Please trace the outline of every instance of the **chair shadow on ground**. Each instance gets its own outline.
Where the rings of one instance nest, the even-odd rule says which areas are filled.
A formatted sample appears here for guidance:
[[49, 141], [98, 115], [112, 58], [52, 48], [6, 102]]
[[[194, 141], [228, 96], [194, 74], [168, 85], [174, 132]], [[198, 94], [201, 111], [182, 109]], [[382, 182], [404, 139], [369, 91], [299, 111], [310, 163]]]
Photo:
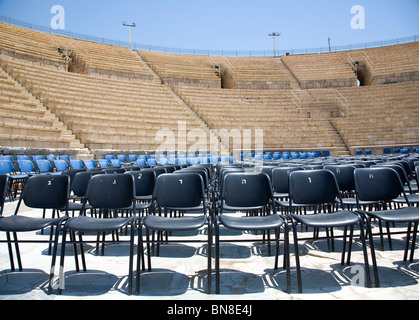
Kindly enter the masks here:
[[[77, 272], [74, 270], [65, 272], [64, 277], [64, 281], [60, 284], [63, 290], [62, 293], [63, 296], [98, 296], [106, 294], [113, 290], [118, 292], [127, 293], [128, 289], [128, 281], [127, 276], [119, 277], [102, 270], [88, 270], [86, 271]], [[58, 286], [57, 282], [58, 274], [54, 282]], [[55, 289], [52, 293], [56, 293]]]
[[[149, 272], [147, 271], [141, 272], [140, 279], [141, 279], [140, 290], [140, 295], [145, 296], [164, 296], [171, 295], [175, 296], [184, 294], [191, 286], [192, 280], [186, 275], [172, 270], [160, 268], [154, 268]], [[206, 271], [205, 274], [206, 277]]]
[[6, 270], [0, 272], [0, 296], [5, 295], [17, 295], [27, 293], [33, 291], [34, 289], [42, 287], [49, 283], [49, 274], [45, 273], [43, 270], [27, 268], [20, 271], [16, 271], [12, 272], [10, 269]]

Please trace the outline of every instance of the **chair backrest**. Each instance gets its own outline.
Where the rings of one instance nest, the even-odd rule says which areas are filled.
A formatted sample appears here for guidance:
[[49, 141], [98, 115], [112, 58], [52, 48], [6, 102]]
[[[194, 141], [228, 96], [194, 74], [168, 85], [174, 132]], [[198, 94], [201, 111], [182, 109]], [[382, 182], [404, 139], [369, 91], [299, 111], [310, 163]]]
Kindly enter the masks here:
[[153, 167], [152, 170], [156, 173], [156, 177], [157, 177], [162, 174], [167, 173], [166, 171], [167, 170], [160, 166], [156, 166], [158, 167]]
[[120, 173], [124, 173], [127, 171], [123, 168], [113, 167], [108, 167], [107, 169], [103, 169], [102, 171], [107, 174], [115, 174]]
[[0, 177], [0, 216], [2, 216], [4, 205], [5, 200], [8, 192], [9, 183], [9, 179], [8, 175], [4, 174], [1, 174]]
[[51, 164], [49, 160], [45, 160], [46, 159], [42, 160], [35, 160], [39, 171], [40, 173], [51, 172], [52, 172], [53, 169]]
[[9, 160], [7, 160], [3, 159], [5, 160], [0, 160], [0, 174], [8, 174], [13, 172], [14, 171], [14, 167], [12, 162]]
[[99, 167], [102, 168], [107, 168], [109, 165], [108, 161], [105, 159], [98, 159]]
[[148, 165], [152, 166], [156, 166], [158, 164], [156, 159], [151, 158], [149, 159], [148, 160]]
[[129, 207], [133, 204], [134, 194], [134, 183], [132, 175], [120, 174], [99, 174], [91, 177], [88, 184], [85, 197], [90, 205], [95, 208], [100, 208], [113, 209]]
[[68, 165], [66, 161], [61, 159], [57, 160], [54, 160], [55, 167], [57, 172], [62, 172], [68, 169]]
[[270, 180], [266, 173], [252, 173], [230, 172], [225, 175], [222, 182], [221, 191], [222, 204], [225, 204], [230, 207], [238, 209], [243, 208], [249, 208], [249, 210], [256, 210], [268, 205], [273, 198], [272, 190]]
[[36, 175], [29, 178], [24, 185], [24, 187], [21, 196], [21, 200], [23, 200], [26, 206], [33, 208], [58, 209], [63, 209], [66, 205], [69, 197], [70, 187], [70, 177], [66, 175]]
[[272, 184], [272, 173], [273, 169], [277, 168], [275, 167], [277, 166], [263, 166], [262, 165], [260, 173], [261, 172], [266, 173], [270, 179]]
[[351, 191], [355, 189], [354, 174], [355, 167], [350, 165], [325, 165], [323, 169], [331, 171], [335, 176], [338, 183], [339, 189], [342, 191]]
[[142, 159], [137, 159], [136, 162], [137, 165], [140, 166], [146, 166], [147, 164], [147, 162], [145, 158], [140, 158]]
[[279, 193], [289, 193], [289, 176], [291, 172], [299, 170], [305, 170], [301, 167], [277, 167], [272, 170], [272, 185], [274, 192]]
[[23, 173], [30, 173], [35, 171], [35, 167], [33, 162], [30, 160], [26, 160], [22, 159], [24, 160], [18, 160], [18, 164], [20, 172]]
[[384, 166], [380, 167], [363, 168], [358, 168], [354, 170], [355, 182], [355, 187], [357, 198], [362, 201], [388, 201], [397, 198], [402, 193], [404, 193], [403, 189], [403, 185], [399, 175], [393, 168]]
[[395, 170], [399, 175], [403, 185], [405, 185], [409, 184], [409, 180], [407, 176], [406, 172], [404, 168], [400, 163], [396, 162], [392, 162], [390, 163], [381, 163], [370, 167], [389, 167]]
[[156, 174], [154, 170], [150, 169], [143, 169], [139, 171], [129, 171], [125, 173], [134, 176], [135, 186], [135, 192], [136, 196], [146, 196], [151, 195], [153, 194], [156, 178]]
[[90, 170], [88, 169], [92, 169], [96, 168], [96, 162], [92, 159], [88, 159], [90, 160], [83, 160], [84, 164], [86, 168], [86, 169]]
[[83, 162], [79, 159], [72, 159], [70, 160], [70, 164], [72, 168], [72, 169], [76, 170], [83, 169]]
[[158, 206], [173, 210], [186, 210], [189, 208], [194, 208], [199, 207], [202, 202], [204, 213], [205, 209], [204, 184], [201, 175], [197, 173], [166, 173], [158, 176], [156, 181], [155, 190], [154, 188], [153, 198], [156, 202]]
[[117, 168], [121, 167], [121, 161], [118, 159], [112, 159], [111, 158], [110, 163], [112, 166], [112, 167]]
[[88, 183], [93, 176], [100, 174], [104, 174], [104, 172], [100, 171], [84, 171], [76, 173], [72, 180], [71, 188], [75, 196], [84, 197], [86, 192]]
[[290, 206], [292, 203], [299, 204], [307, 204], [314, 205], [328, 203], [333, 203], [337, 198], [341, 199], [338, 185], [335, 176], [331, 171], [321, 169], [319, 170], [315, 170], [293, 171], [289, 177], [289, 184]]
[[200, 174], [203, 180], [205, 190], [207, 190], [209, 186], [209, 182], [208, 173], [206, 169], [202, 167], [192, 166], [190, 167], [188, 167], [181, 170], [175, 171], [175, 173], [196, 173]]

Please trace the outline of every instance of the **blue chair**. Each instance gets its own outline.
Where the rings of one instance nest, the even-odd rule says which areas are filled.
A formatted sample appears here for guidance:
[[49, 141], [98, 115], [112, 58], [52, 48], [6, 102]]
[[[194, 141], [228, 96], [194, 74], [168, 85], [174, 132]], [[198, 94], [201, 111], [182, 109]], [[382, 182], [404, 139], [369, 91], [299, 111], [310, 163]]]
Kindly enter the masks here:
[[68, 169], [68, 163], [64, 160], [58, 159], [60, 160], [54, 160], [54, 163], [56, 171], [55, 173], [58, 174], [60, 174]]
[[84, 166], [85, 166], [87, 170], [94, 169], [96, 168], [96, 163], [93, 159], [89, 159], [87, 160], [83, 160]]
[[38, 172], [39, 173], [44, 174], [48, 174], [53, 172], [53, 168], [50, 161], [45, 159], [43, 160], [37, 160], [35, 161], [37, 166]]
[[111, 159], [110, 161], [110, 165], [114, 168], [119, 168], [121, 167], [121, 163], [119, 159]]
[[30, 160], [18, 160], [18, 166], [21, 174], [35, 174], [35, 170], [36, 171], [34, 163]]
[[105, 155], [105, 157], [106, 161], [110, 164], [112, 159], [115, 159], [115, 156], [113, 155]]
[[29, 174], [14, 174], [15, 170], [12, 162], [8, 160], [0, 160], [0, 174], [5, 174], [9, 176], [9, 188], [8, 193], [12, 200], [16, 197], [18, 189], [19, 189], [19, 184], [23, 185], [25, 181], [29, 178]]
[[128, 155], [128, 158], [130, 162], [136, 162], [138, 158], [136, 155], [132, 154]]
[[108, 168], [109, 166], [109, 162], [105, 159], [98, 159], [98, 163], [100, 168]]
[[79, 170], [83, 169], [84, 166], [82, 161], [78, 159], [71, 159], [70, 161], [70, 165], [73, 170]]
[[147, 162], [145, 158], [140, 158], [136, 160], [136, 165], [139, 166], [147, 166]]
[[148, 159], [148, 165], [151, 166], [157, 166], [158, 164], [156, 159], [155, 158], [152, 158]]

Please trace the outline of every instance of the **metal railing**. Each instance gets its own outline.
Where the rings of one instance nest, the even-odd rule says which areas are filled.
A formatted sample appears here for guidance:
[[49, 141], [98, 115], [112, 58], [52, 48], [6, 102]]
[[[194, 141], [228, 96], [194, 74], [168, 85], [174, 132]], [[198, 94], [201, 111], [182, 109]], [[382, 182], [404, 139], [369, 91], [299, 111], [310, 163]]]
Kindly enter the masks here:
[[[131, 46], [132, 50], [142, 50], [156, 52], [197, 55], [220, 56], [253, 57], [272, 57], [272, 50], [236, 50], [190, 49], [169, 47], [132, 43]], [[374, 42], [354, 44], [339, 46], [310, 48], [277, 50], [278, 56], [289, 54], [293, 55], [300, 54], [322, 53], [358, 50], [381, 47], [414, 42], [419, 41], [419, 35], [412, 36]], [[55, 30], [51, 28], [32, 24], [22, 21], [0, 15], [0, 21], [17, 26], [46, 33], [52, 33], [77, 39], [106, 44], [125, 47], [129, 48], [129, 43], [125, 41], [114, 40], [83, 34], [76, 33], [64, 30]]]

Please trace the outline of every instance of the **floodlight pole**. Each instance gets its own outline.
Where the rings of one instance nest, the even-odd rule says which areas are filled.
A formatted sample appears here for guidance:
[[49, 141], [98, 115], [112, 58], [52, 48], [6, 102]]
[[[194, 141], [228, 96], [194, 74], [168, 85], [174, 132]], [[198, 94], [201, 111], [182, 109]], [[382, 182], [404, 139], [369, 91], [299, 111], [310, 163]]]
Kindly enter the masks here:
[[274, 52], [274, 59], [276, 56], [275, 40], [276, 35], [277, 36], [279, 36], [282, 34], [279, 32], [271, 32], [267, 35], [270, 36], [274, 37], [273, 38]]
[[122, 21], [123, 26], [127, 26], [129, 30], [129, 50], [131, 50], [131, 27], [136, 27], [136, 23], [135, 22], [131, 24], [130, 25], [125, 22], [127, 21]]

